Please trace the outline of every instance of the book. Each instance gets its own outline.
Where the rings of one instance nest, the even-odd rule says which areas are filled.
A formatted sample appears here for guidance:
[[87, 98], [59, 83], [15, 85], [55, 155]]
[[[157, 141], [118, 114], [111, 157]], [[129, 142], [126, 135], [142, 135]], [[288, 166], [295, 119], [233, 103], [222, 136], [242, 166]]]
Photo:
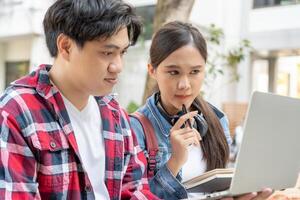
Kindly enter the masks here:
[[204, 174], [198, 176], [183, 182], [183, 184], [188, 192], [191, 193], [210, 193], [218, 191], [222, 191], [228, 189], [229, 189], [234, 170], [233, 168], [219, 168], [204, 173]]

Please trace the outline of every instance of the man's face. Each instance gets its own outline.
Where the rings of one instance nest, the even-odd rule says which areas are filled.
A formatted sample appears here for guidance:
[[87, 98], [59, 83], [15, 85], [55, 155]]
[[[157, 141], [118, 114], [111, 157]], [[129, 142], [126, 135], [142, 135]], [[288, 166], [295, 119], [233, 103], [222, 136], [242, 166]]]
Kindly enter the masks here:
[[69, 60], [66, 68], [68, 76], [71, 81], [72, 89], [77, 90], [76, 92], [80, 92], [84, 94], [97, 96], [101, 96], [109, 94], [112, 90], [113, 86], [117, 83], [118, 75], [121, 71], [123, 67], [123, 55], [126, 51], [129, 45], [129, 40], [128, 35], [127, 28], [120, 29], [120, 31], [108, 38], [90, 41], [85, 42], [84, 46], [81, 48], [74, 43], [70, 49]]

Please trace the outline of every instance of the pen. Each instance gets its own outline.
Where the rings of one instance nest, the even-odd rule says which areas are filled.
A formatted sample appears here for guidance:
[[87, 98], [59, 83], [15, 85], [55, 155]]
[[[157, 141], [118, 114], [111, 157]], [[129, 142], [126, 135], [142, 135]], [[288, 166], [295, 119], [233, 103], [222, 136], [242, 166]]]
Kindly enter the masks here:
[[[187, 110], [184, 104], [182, 106], [182, 112], [185, 114], [187, 114]], [[189, 127], [192, 128], [192, 126], [189, 118], [187, 121]]]
[[[206, 154], [206, 152], [204, 146], [204, 144], [202, 140], [200, 140], [200, 144], [203, 152], [204, 157], [208, 156]], [[182, 111], [185, 115], [187, 112], [187, 110], [184, 104], [182, 106]], [[192, 126], [189, 118], [187, 121], [189, 127], [192, 128]]]

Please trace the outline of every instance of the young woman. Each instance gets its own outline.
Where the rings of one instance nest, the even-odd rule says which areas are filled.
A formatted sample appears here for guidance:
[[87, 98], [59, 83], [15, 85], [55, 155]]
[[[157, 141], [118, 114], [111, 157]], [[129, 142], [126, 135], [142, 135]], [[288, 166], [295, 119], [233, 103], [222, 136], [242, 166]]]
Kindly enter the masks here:
[[[156, 167], [154, 171], [154, 176], [150, 180], [151, 191], [163, 199], [178, 199], [187, 198], [188, 194], [181, 182], [190, 178], [201, 174], [209, 170], [226, 167], [229, 156], [229, 146], [231, 142], [227, 119], [223, 112], [204, 100], [199, 94], [205, 75], [205, 66], [207, 58], [207, 49], [205, 40], [201, 34], [196, 28], [189, 24], [180, 22], [170, 22], [162, 27], [154, 36], [150, 50], [150, 62], [148, 65], [148, 74], [157, 81], [158, 89], [153, 95], [148, 98], [146, 104], [137, 111], [149, 119], [154, 129], [159, 151], [156, 156]], [[140, 121], [134, 117], [130, 117], [131, 124], [137, 136], [138, 141], [146, 156], [150, 156], [147, 151], [144, 131]], [[184, 106], [187, 110], [187, 114], [182, 113]]]

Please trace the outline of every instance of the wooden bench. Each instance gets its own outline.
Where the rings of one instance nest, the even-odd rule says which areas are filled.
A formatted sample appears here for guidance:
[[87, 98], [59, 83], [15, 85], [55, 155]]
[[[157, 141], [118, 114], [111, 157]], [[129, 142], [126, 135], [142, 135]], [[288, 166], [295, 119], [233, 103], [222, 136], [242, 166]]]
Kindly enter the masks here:
[[248, 106], [248, 103], [242, 102], [224, 102], [222, 105], [222, 109], [225, 114], [227, 115], [229, 122], [229, 127], [232, 138], [233, 137], [235, 132], [235, 128], [240, 125], [243, 125], [243, 123]]

